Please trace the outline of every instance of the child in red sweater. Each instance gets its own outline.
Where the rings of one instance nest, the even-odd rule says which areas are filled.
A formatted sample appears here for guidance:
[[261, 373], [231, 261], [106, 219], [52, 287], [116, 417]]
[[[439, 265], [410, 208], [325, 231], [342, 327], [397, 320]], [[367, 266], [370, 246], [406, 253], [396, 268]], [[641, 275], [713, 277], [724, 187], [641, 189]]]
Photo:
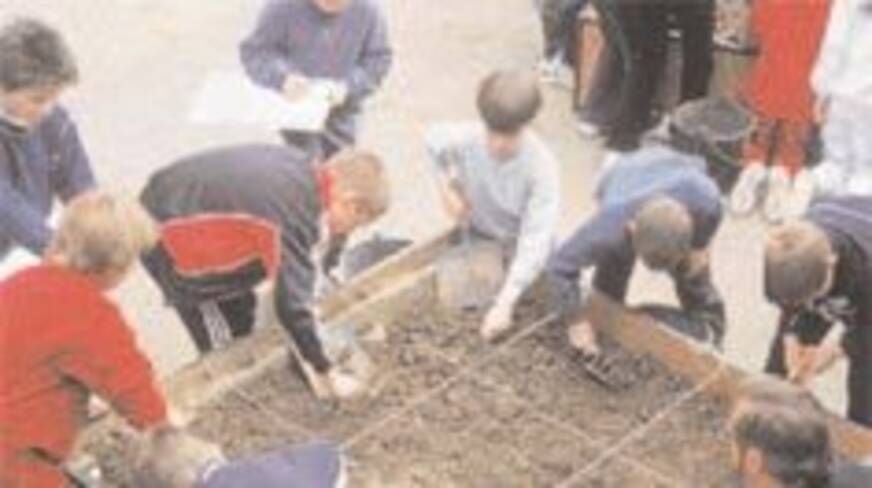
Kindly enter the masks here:
[[0, 283], [0, 486], [7, 488], [44, 488], [66, 486], [62, 465], [70, 452], [85, 415], [90, 394], [94, 393], [106, 400], [137, 429], [145, 430], [164, 424], [167, 418], [167, 410], [163, 396], [157, 388], [149, 361], [138, 348], [134, 337], [120, 311], [105, 295], [122, 281], [141, 252], [154, 241], [152, 227], [141, 211], [121, 205], [105, 194], [89, 193], [74, 200], [65, 211], [60, 227], [49, 246], [44, 263], [21, 271]]
[[758, 117], [758, 128], [745, 150], [746, 166], [733, 192], [731, 204], [734, 212], [741, 215], [751, 212], [760, 202], [763, 185], [769, 186], [764, 203], [765, 216], [775, 221], [803, 211], [813, 189], [811, 177], [804, 167], [806, 163], [815, 125], [814, 107], [815, 103], [810, 80], [811, 74], [826, 27], [831, 0], [752, 0], [752, 29], [759, 44], [760, 54], [748, 78], [745, 88], [746, 101]]

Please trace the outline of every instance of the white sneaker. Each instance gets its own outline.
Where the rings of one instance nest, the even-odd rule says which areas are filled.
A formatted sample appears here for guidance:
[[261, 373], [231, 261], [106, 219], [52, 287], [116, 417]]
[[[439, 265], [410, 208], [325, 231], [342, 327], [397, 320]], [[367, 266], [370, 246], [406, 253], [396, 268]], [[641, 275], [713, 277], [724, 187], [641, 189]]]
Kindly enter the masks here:
[[798, 218], [805, 214], [815, 194], [816, 188], [815, 179], [811, 171], [806, 169], [802, 169], [794, 176], [791, 191], [788, 197], [786, 208], [786, 217], [790, 219]]
[[734, 215], [743, 217], [749, 214], [756, 208], [760, 201], [763, 185], [767, 177], [767, 168], [760, 163], [755, 162], [750, 164], [742, 171], [730, 197], [730, 206], [731, 210]]
[[770, 223], [779, 223], [786, 219], [788, 215], [788, 210], [789, 200], [791, 196], [791, 181], [785, 169], [780, 166], [775, 166], [770, 169], [767, 181], [767, 191], [763, 209], [764, 216]]

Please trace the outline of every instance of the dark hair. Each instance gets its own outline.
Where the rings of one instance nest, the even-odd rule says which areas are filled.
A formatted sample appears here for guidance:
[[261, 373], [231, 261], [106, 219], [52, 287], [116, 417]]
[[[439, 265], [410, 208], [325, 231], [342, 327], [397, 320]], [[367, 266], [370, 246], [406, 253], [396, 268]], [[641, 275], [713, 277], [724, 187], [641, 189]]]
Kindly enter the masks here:
[[516, 134], [534, 119], [542, 104], [542, 97], [535, 77], [529, 73], [518, 71], [497, 71], [492, 73], [483, 80], [479, 88], [477, 99], [477, 106], [481, 116], [489, 130], [500, 133], [509, 134]]
[[57, 31], [37, 20], [23, 18], [14, 20], [0, 28], [0, 87], [6, 91], [72, 84], [78, 81], [79, 74], [77, 65], [72, 53], [63, 39]]
[[807, 410], [788, 406], [778, 406], [771, 404], [760, 404], [748, 408], [733, 422], [733, 433], [740, 449], [757, 448], [765, 457], [765, 466], [768, 473], [785, 486], [793, 488], [824, 488], [828, 485], [832, 460], [830, 438], [826, 423], [820, 416], [810, 415]]
[[787, 487], [794, 488], [823, 488], [828, 485], [833, 457], [830, 437], [824, 410], [810, 393], [801, 388], [773, 378], [765, 377], [742, 384], [739, 398], [734, 407], [731, 425], [732, 436], [740, 450], [756, 448], [764, 455], [765, 468], [770, 475]]
[[766, 295], [769, 300], [780, 305], [799, 305], [813, 297], [825, 283], [830, 269], [830, 259], [833, 253], [830, 242], [823, 230], [809, 222], [792, 222], [781, 226], [770, 232], [766, 243], [765, 254], [764, 278]]

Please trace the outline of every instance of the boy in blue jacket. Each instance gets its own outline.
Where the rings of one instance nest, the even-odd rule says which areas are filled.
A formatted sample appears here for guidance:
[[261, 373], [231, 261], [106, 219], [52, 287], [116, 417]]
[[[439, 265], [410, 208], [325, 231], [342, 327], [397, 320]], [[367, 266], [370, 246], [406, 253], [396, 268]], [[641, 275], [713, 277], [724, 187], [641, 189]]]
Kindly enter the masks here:
[[42, 255], [51, 238], [52, 231], [47, 223], [55, 198], [66, 202], [96, 185], [90, 163], [73, 120], [57, 102], [62, 93], [78, 80], [78, 68], [71, 52], [59, 34], [50, 27], [35, 20], [19, 19], [0, 27], [0, 264], [13, 249], [22, 249], [35, 256]]

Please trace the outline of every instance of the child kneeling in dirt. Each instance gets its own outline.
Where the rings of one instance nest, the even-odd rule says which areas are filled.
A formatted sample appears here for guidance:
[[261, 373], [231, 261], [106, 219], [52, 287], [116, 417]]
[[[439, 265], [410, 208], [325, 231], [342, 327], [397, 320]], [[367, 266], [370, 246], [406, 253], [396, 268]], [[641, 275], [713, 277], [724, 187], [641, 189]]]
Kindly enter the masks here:
[[[706, 161], [689, 148], [699, 146], [673, 128], [671, 146], [660, 144], [645, 147], [616, 161], [606, 168], [596, 192], [599, 208], [560, 248], [551, 259], [546, 270], [547, 280], [554, 293], [562, 320], [570, 325], [570, 341], [588, 360], [596, 359], [601, 355], [594, 331], [588, 321], [582, 318], [581, 273], [588, 268], [595, 268], [593, 287], [613, 300], [623, 304], [637, 255], [652, 270], [671, 274], [683, 309], [703, 321], [708, 327], [712, 341], [719, 347], [724, 339], [725, 307], [711, 280], [708, 248], [722, 220], [721, 196], [715, 183], [706, 173]], [[682, 128], [705, 123], [702, 119], [693, 124], [682, 119]], [[695, 117], [694, 112], [687, 112], [686, 117]]]
[[154, 433], [141, 444], [133, 470], [133, 488], [344, 488], [346, 484], [346, 469], [344, 457], [336, 446], [328, 444], [316, 444], [275, 450], [237, 461], [227, 461], [218, 446], [208, 443], [175, 429], [164, 429]]
[[551, 251], [560, 209], [559, 184], [556, 159], [541, 138], [528, 126], [540, 110], [542, 99], [535, 77], [523, 72], [499, 71], [486, 77], [479, 87], [477, 105], [483, 123], [473, 122], [433, 125], [426, 134], [426, 146], [438, 169], [441, 194], [445, 208], [453, 220], [479, 237], [498, 242], [514, 257], [504, 282], [481, 328], [481, 334], [487, 339], [493, 338], [510, 327], [513, 309], [519, 298], [541, 272]]
[[848, 384], [848, 419], [872, 427], [872, 283], [872, 216], [872, 197], [824, 197], [815, 202], [802, 220], [785, 224], [772, 230], [768, 236], [765, 254], [765, 283], [767, 299], [781, 308], [782, 312], [777, 332], [772, 344], [766, 368], [767, 372], [783, 376], [801, 385], [806, 385], [842, 357], [849, 359]]
[[140, 430], [152, 429], [167, 422], [167, 406], [157, 387], [149, 361], [138, 348], [133, 334], [117, 307], [104, 295], [120, 284], [141, 252], [156, 241], [153, 225], [142, 210], [124, 206], [104, 194], [86, 193], [72, 201], [65, 210], [59, 227], [48, 247], [44, 263], [20, 271], [0, 284], [0, 423], [0, 485], [7, 488], [65, 486], [64, 462], [71, 451], [78, 432], [85, 422], [89, 396], [92, 392], [107, 400], [123, 417]]

